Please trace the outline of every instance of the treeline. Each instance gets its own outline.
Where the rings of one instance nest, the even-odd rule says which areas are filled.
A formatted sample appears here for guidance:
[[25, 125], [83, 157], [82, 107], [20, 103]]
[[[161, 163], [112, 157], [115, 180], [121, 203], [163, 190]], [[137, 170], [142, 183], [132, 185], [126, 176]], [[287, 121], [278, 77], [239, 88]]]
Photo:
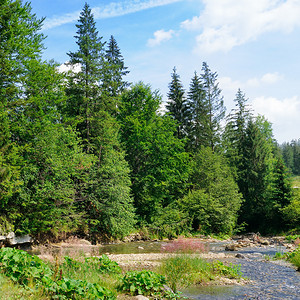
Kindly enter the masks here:
[[122, 238], [132, 232], [142, 229], [161, 236], [172, 236], [193, 231], [209, 234], [214, 233], [230, 234], [239, 229], [273, 232], [299, 227], [299, 199], [292, 192], [280, 150], [273, 138], [271, 124], [262, 117], [254, 117], [241, 90], [237, 91], [235, 109], [226, 116], [223, 100], [217, 80], [217, 73], [211, 71], [207, 64], [203, 63], [200, 76], [195, 72], [188, 91], [185, 91], [175, 67], [172, 74], [165, 113], [161, 113], [162, 101], [161, 95], [142, 82], [132, 84], [124, 80], [128, 72], [119, 47], [113, 35], [106, 43], [99, 34], [90, 8], [86, 3], [78, 20], [75, 39], [77, 51], [69, 53], [68, 72], [58, 73], [56, 63], [41, 60], [44, 36], [39, 32], [43, 22], [32, 13], [30, 5], [17, 0], [3, 0], [0, 7], [0, 228], [2, 232], [12, 230], [20, 234], [28, 233], [39, 238], [62, 238], [71, 234], [81, 235], [95, 241], [105, 238]]
[[280, 149], [281, 149], [284, 161], [291, 174], [296, 175], [300, 175], [300, 139], [296, 140], [292, 140], [291, 142], [284, 143], [280, 145]]

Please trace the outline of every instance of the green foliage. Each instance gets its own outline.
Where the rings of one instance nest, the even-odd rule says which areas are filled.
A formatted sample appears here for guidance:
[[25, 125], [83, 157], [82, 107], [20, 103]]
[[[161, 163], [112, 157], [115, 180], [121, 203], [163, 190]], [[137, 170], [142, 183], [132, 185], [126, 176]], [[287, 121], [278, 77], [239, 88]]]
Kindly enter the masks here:
[[153, 219], [161, 209], [167, 206], [171, 203], [183, 193], [187, 183], [187, 178], [189, 170], [188, 163], [188, 155], [184, 151], [184, 144], [174, 134], [176, 127], [175, 122], [168, 116], [161, 116], [156, 113], [160, 105], [161, 99], [157, 92], [152, 92], [150, 87], [142, 83], [138, 83], [122, 94], [122, 103], [119, 118], [121, 125], [121, 137], [126, 149], [126, 158], [131, 169], [132, 190], [134, 195], [135, 205], [137, 209], [137, 213], [149, 223], [151, 223]]
[[207, 262], [200, 258], [194, 257], [184, 254], [179, 254], [181, 255], [171, 256], [165, 260], [163, 260], [162, 265], [160, 269], [161, 273], [166, 276], [167, 283], [173, 291], [177, 291], [178, 289], [186, 287], [192, 284], [204, 282], [212, 279], [213, 277], [210, 272], [210, 268]]
[[141, 271], [131, 271], [126, 273], [122, 280], [121, 290], [129, 293], [132, 295], [137, 295], [154, 296], [162, 292], [163, 286], [166, 282], [164, 276], [163, 276], [151, 271], [143, 270]]
[[280, 146], [282, 154], [285, 164], [289, 170], [293, 175], [300, 175], [300, 139], [296, 140], [292, 140], [291, 142], [285, 143], [284, 143]]
[[291, 229], [300, 230], [300, 190], [298, 189], [294, 189], [292, 198], [290, 204], [289, 204], [281, 209], [282, 214], [285, 221], [289, 226]]
[[[107, 300], [116, 298], [115, 294], [106, 288], [102, 287], [97, 283], [91, 283], [84, 280], [67, 278], [62, 276], [62, 273], [58, 274], [54, 273], [49, 266], [36, 256], [33, 256], [24, 251], [10, 248], [2, 248], [0, 251], [0, 268], [6, 276], [15, 282], [27, 287], [33, 286], [42, 288], [45, 295], [51, 295], [51, 299], [103, 299]], [[100, 265], [99, 269], [101, 274], [110, 265], [109, 270], [117, 270], [116, 265], [112, 262], [108, 262], [108, 259], [104, 257], [99, 259]], [[68, 267], [76, 269], [80, 267], [80, 263], [73, 260], [67, 257], [65, 261]]]
[[241, 267], [242, 266], [238, 265], [229, 264], [229, 266], [225, 265], [223, 262], [219, 261], [216, 261], [212, 263], [212, 268], [214, 273], [218, 275], [224, 276], [231, 279], [240, 278], [242, 277]]
[[102, 256], [98, 258], [94, 257], [88, 258], [85, 259], [85, 262], [92, 265], [95, 265], [97, 269], [98, 269], [100, 273], [121, 273], [121, 269], [117, 262], [113, 261], [108, 258], [108, 256], [103, 254]]
[[64, 300], [71, 299], [95, 299], [111, 300], [116, 299], [116, 295], [112, 292], [96, 283], [90, 283], [84, 280], [72, 279], [63, 277], [63, 278], [52, 283], [52, 284], [47, 290], [53, 300], [54, 299]]
[[300, 271], [300, 248], [298, 245], [298, 248], [288, 255], [287, 259], [293, 264], [295, 265], [298, 271]]
[[179, 202], [181, 209], [187, 213], [195, 230], [199, 230], [205, 233], [231, 233], [236, 224], [238, 211], [242, 202], [242, 198], [238, 191], [238, 188], [234, 180], [230, 169], [227, 164], [225, 159], [222, 155], [215, 153], [209, 148], [202, 147], [199, 152], [195, 154], [193, 161], [194, 161], [193, 171], [191, 174], [191, 178], [193, 185], [193, 189], [184, 197]]
[[12, 280], [23, 285], [27, 286], [31, 283], [34, 283], [38, 285], [49, 280], [53, 273], [49, 267], [41, 259], [36, 256], [32, 256], [24, 251], [11, 248], [2, 248], [0, 251], [0, 268], [4, 273], [7, 276]]
[[225, 111], [226, 109], [224, 105], [223, 96], [221, 96], [221, 89], [219, 88], [217, 80], [218, 76], [216, 72], [212, 72], [206, 62], [203, 62], [202, 67], [202, 72], [201, 76], [200, 76], [204, 93], [204, 97], [205, 117], [204, 121], [205, 125], [205, 137], [203, 141], [202, 145], [207, 147], [211, 147], [212, 150], [215, 150], [218, 145], [219, 147], [221, 140], [220, 141], [221, 134], [221, 122], [225, 115]]
[[174, 66], [173, 72], [171, 76], [172, 79], [169, 85], [168, 100], [166, 107], [169, 115], [176, 121], [177, 126], [175, 134], [177, 138], [181, 139], [186, 137], [186, 128], [188, 121], [188, 108], [187, 101], [184, 95], [184, 89], [182, 84], [180, 80], [180, 76], [176, 73], [176, 69]]
[[178, 254], [180, 255], [171, 256], [164, 260], [163, 261], [159, 271], [166, 276], [167, 283], [173, 291], [177, 291], [179, 288], [183, 288], [188, 286], [194, 284], [204, 283], [214, 279], [217, 276], [223, 276], [229, 278], [241, 278], [242, 274], [240, 270], [240, 266], [233, 265], [231, 264], [228, 266], [219, 261], [217, 261], [210, 263], [196, 256], [184, 254]]

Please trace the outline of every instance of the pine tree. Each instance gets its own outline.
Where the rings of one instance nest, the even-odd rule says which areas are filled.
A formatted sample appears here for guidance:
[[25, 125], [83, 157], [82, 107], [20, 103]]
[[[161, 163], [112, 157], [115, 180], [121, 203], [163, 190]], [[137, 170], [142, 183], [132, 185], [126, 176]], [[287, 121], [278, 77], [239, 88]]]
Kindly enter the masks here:
[[251, 117], [247, 125], [245, 137], [242, 147], [242, 157], [237, 180], [241, 192], [245, 200], [242, 205], [240, 217], [240, 222], [247, 222], [249, 230], [268, 230], [265, 226], [268, 221], [267, 216], [272, 206], [270, 203], [272, 179], [272, 171], [274, 159], [273, 152], [272, 153], [273, 147], [271, 124], [262, 118], [256, 118], [254, 121]]
[[172, 79], [169, 85], [168, 100], [166, 107], [168, 112], [173, 118], [173, 119], [177, 121], [177, 129], [176, 136], [181, 139], [186, 137], [186, 128], [188, 120], [188, 110], [187, 101], [184, 95], [185, 92], [182, 84], [180, 80], [180, 76], [176, 73], [176, 69], [174, 66], [173, 72], [171, 76]]
[[128, 68], [124, 66], [124, 60], [117, 42], [113, 36], [111, 36], [109, 41], [107, 45], [107, 48], [105, 52], [105, 58], [106, 66], [104, 74], [103, 85], [102, 87], [105, 91], [110, 97], [115, 97], [119, 96], [122, 91], [129, 85], [128, 82], [124, 81], [123, 78], [125, 76], [129, 73]]
[[247, 104], [248, 99], [245, 96], [239, 88], [234, 100], [235, 104], [235, 107], [227, 117], [227, 121], [223, 135], [223, 145], [225, 154], [228, 159], [231, 166], [237, 177], [241, 166], [241, 161], [243, 153], [242, 147], [244, 143], [246, 132], [246, 128], [249, 121], [251, 117], [251, 113], [250, 109]]
[[215, 150], [216, 146], [220, 144], [221, 130], [221, 122], [225, 115], [225, 110], [223, 98], [221, 95], [221, 91], [218, 85], [217, 78], [218, 77], [216, 72], [212, 73], [205, 61], [202, 66], [202, 70], [201, 79], [203, 87], [205, 94], [205, 105], [207, 108], [207, 115], [206, 119], [207, 123], [206, 127], [207, 129], [206, 135], [205, 142], [204, 146], [209, 146], [213, 150]]
[[[96, 159], [88, 174], [87, 182], [79, 183], [83, 190], [77, 192], [83, 201], [80, 205], [85, 212], [86, 220], [90, 232], [96, 240], [101, 236], [120, 238], [129, 233], [135, 224], [134, 211], [130, 191], [130, 183], [129, 172], [119, 140], [119, 127], [114, 116], [116, 105], [112, 95], [107, 94], [107, 90], [113, 87], [113, 82], [106, 82], [109, 72], [105, 59], [104, 44], [98, 36], [94, 19], [89, 6], [85, 4], [77, 25], [78, 30], [76, 38], [79, 49], [74, 53], [69, 53], [71, 66], [79, 65], [81, 69], [78, 73], [71, 74], [67, 91], [69, 98], [66, 111], [69, 115], [71, 122], [77, 122], [77, 128], [83, 141], [85, 152], [93, 154]], [[114, 55], [120, 57], [115, 49]], [[117, 78], [109, 78], [113, 80]]]
[[207, 111], [207, 107], [205, 101], [205, 93], [200, 78], [195, 71], [194, 77], [191, 79], [190, 89], [188, 93], [188, 105], [189, 109], [188, 110], [189, 120], [187, 128], [188, 142], [188, 149], [195, 152], [201, 145], [205, 144], [205, 139], [208, 129], [207, 127], [208, 123], [206, 119], [208, 114]]
[[104, 104], [100, 102], [100, 84], [103, 79], [103, 68], [104, 44], [102, 41], [102, 37], [99, 37], [94, 18], [89, 6], [86, 2], [76, 25], [77, 29], [76, 42], [78, 46], [78, 50], [75, 52], [69, 52], [68, 54], [70, 58], [69, 64], [74, 70], [76, 66], [80, 66], [80, 72], [72, 72], [69, 81], [67, 92], [69, 99], [66, 106], [67, 115], [71, 118], [71, 122], [77, 121], [77, 129], [84, 141], [87, 152], [91, 152], [92, 137], [93, 133], [92, 132], [91, 123], [96, 110]]

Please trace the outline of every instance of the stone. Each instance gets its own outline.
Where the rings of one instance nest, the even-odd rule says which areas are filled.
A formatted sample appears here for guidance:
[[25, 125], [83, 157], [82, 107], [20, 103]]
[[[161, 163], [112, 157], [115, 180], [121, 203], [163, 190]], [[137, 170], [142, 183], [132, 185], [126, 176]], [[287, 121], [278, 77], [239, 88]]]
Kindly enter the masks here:
[[260, 239], [260, 244], [268, 246], [270, 243], [268, 240], [264, 239]]
[[236, 251], [237, 249], [237, 245], [235, 244], [228, 244], [230, 245], [226, 245], [225, 250], [226, 251]]
[[135, 298], [135, 299], [140, 300], [149, 300], [149, 298], [142, 295], [137, 295]]
[[245, 259], [245, 256], [239, 253], [238, 253], [234, 256], [237, 258]]

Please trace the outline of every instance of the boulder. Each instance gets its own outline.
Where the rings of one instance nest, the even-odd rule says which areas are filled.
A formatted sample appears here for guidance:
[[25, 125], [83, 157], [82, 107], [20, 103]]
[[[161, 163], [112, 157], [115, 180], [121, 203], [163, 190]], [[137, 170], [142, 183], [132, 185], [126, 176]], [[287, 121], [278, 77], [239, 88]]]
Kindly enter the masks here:
[[236, 244], [228, 244], [227, 246], [226, 244], [225, 251], [236, 251], [238, 247], [237, 246]]

